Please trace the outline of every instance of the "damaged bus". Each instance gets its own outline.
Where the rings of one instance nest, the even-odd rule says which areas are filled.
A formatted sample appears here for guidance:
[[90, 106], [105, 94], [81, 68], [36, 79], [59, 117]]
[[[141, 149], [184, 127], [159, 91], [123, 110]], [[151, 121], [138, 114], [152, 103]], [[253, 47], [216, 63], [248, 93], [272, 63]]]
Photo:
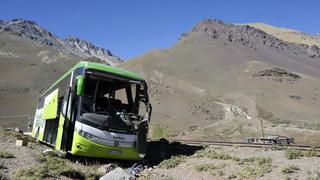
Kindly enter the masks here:
[[32, 135], [36, 140], [54, 147], [55, 149], [69, 153], [74, 155], [103, 158], [134, 160], [142, 159], [146, 153], [147, 137], [152, 108], [148, 98], [147, 85], [143, 77], [131, 72], [118, 68], [96, 63], [83, 61], [73, 67], [58, 80], [47, 90], [41, 96], [36, 111], [32, 131]]

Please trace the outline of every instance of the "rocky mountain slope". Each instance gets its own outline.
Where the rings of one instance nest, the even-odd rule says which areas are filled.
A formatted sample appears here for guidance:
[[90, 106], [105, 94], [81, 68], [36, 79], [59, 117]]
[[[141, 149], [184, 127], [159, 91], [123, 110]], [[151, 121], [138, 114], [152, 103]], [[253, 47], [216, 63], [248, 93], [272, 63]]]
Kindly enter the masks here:
[[284, 41], [301, 44], [306, 44], [310, 46], [315, 45], [317, 45], [319, 48], [320, 46], [320, 33], [318, 34], [312, 35], [302, 32], [295, 30], [284, 28], [275, 27], [264, 23], [250, 23], [246, 25], [248, 25], [266, 32], [267, 33], [276, 37]]
[[218, 20], [203, 20], [187, 33], [183, 33], [178, 42], [169, 49], [156, 49], [120, 65], [125, 68], [142, 74], [148, 79], [151, 93], [151, 98], [154, 108], [152, 120], [154, 124], [152, 132], [154, 136], [165, 136], [177, 135], [186, 138], [209, 139], [231, 139], [240, 140], [246, 136], [261, 136], [260, 120], [262, 120], [267, 135], [276, 134], [293, 136], [298, 143], [319, 143], [318, 137], [320, 128], [320, 113], [317, 108], [320, 104], [320, 52], [318, 47], [284, 41], [261, 30], [245, 25], [239, 25], [227, 24]]
[[87, 41], [74, 37], [70, 37], [64, 40], [60, 39], [55, 35], [39, 26], [35, 22], [21, 19], [17, 19], [10, 21], [0, 21], [0, 111], [0, 124], [5, 125], [3, 124], [15, 126], [17, 122], [20, 127], [27, 127], [26, 117], [4, 119], [3, 116], [21, 115], [31, 115], [31, 120], [35, 109], [39, 96], [48, 87], [70, 67], [82, 60], [89, 59], [92, 61], [104, 63], [112, 65], [116, 65], [122, 61], [120, 58], [114, 55], [108, 50], [98, 47]]
[[119, 57], [112, 54], [110, 50], [106, 50], [106, 49], [95, 46], [91, 42], [74, 37], [71, 36], [63, 40], [59, 38], [55, 35], [50, 32], [39, 26], [36, 22], [22, 19], [15, 19], [8, 21], [4, 21], [0, 20], [0, 32], [7, 32], [11, 34], [17, 35], [24, 38], [32, 40], [56, 49], [66, 54], [78, 56], [81, 58], [95, 58], [99, 59], [103, 62], [110, 65], [116, 65], [122, 62], [122, 61]]

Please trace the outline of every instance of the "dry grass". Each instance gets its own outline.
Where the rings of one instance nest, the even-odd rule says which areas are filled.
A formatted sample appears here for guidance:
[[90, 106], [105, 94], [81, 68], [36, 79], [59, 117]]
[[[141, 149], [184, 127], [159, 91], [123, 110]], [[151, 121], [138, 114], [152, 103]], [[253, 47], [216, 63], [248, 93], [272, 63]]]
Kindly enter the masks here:
[[12, 153], [5, 151], [0, 150], [0, 158], [14, 158], [15, 157]]
[[175, 168], [177, 166], [181, 163], [185, 162], [186, 156], [178, 155], [180, 156], [173, 156], [169, 159], [167, 159], [161, 162], [159, 165], [160, 168], [167, 169]]
[[225, 164], [221, 164], [223, 163], [219, 164], [203, 164], [195, 166], [198, 171], [213, 171], [211, 170], [221, 169], [225, 167]]
[[320, 157], [320, 153], [318, 151], [312, 150], [308, 151], [304, 151], [292, 149], [287, 149], [284, 154], [286, 158], [290, 160], [293, 159], [298, 159], [302, 157]]
[[240, 161], [240, 158], [233, 156], [227, 153], [222, 151], [218, 151], [211, 149], [203, 149], [205, 150], [198, 151], [195, 156], [199, 158], [200, 157], [206, 157], [211, 159], [215, 159], [228, 160]]
[[289, 174], [297, 172], [297, 171], [301, 169], [297, 166], [295, 165], [290, 165], [286, 167], [281, 170], [282, 173], [285, 174]]
[[102, 175], [98, 174], [95, 174], [94, 171], [86, 169], [81, 169], [73, 167], [68, 160], [59, 158], [60, 157], [47, 156], [39, 155], [36, 159], [39, 163], [40, 164], [36, 167], [28, 168], [24, 169], [20, 169], [14, 172], [13, 175], [13, 179], [48, 179], [53, 178], [53, 179], [62, 177], [63, 176], [74, 179], [98, 179]]
[[252, 158], [247, 158], [243, 160], [243, 162], [245, 166], [235, 174], [238, 178], [242, 179], [251, 178], [255, 178], [264, 176], [265, 174], [270, 172], [272, 169], [272, 162], [271, 158], [257, 157], [250, 157]]

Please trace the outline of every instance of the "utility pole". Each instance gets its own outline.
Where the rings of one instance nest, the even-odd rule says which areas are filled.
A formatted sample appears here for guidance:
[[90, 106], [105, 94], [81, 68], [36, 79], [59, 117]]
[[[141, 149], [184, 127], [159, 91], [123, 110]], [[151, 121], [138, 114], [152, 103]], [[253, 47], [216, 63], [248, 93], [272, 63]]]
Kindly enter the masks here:
[[264, 136], [264, 133], [263, 122], [262, 118], [260, 118], [261, 128], [262, 137], [263, 139], [263, 143], [265, 143], [264, 138], [265, 140]]

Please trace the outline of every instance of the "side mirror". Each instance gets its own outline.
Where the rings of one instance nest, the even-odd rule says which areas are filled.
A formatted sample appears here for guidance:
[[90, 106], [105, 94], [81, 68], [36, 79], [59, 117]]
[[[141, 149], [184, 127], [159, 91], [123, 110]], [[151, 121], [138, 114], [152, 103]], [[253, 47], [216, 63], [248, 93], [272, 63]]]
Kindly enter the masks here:
[[83, 96], [84, 90], [84, 76], [80, 75], [79, 74], [76, 78], [77, 82], [77, 88], [76, 95], [79, 96]]

